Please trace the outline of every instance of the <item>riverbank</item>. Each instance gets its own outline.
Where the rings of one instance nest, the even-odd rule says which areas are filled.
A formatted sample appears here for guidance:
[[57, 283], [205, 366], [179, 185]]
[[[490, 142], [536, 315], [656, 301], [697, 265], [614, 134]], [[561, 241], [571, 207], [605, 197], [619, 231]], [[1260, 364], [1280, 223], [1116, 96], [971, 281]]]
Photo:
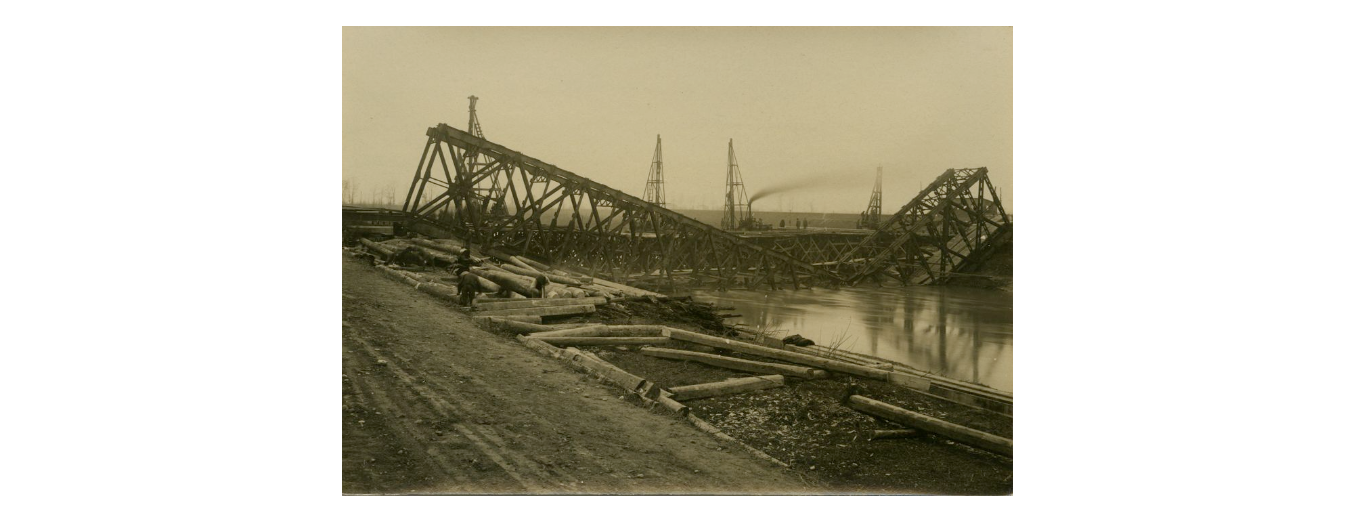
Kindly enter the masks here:
[[[668, 415], [640, 409], [635, 397], [586, 379], [555, 361], [534, 355], [509, 334], [478, 331], [455, 306], [378, 276], [372, 267], [345, 255], [344, 493], [407, 493], [411, 491], [463, 493], [612, 493], [778, 493], [1011, 494], [1011, 460], [931, 435], [868, 441], [873, 430], [901, 428], [840, 405], [839, 400], [851, 383], [862, 387], [858, 394], [1003, 437], [1011, 437], [1010, 418], [920, 394], [901, 387], [839, 375], [827, 380], [789, 380], [784, 388], [685, 402], [693, 413], [730, 436], [790, 465], [780, 471]], [[585, 321], [609, 323], [658, 323], [711, 334], [727, 333], [712, 307], [680, 299], [608, 303]], [[748, 375], [704, 365], [641, 356], [634, 348], [585, 348], [602, 359], [668, 388]], [[695, 464], [713, 452], [743, 461], [719, 470]], [[653, 436], [676, 437], [687, 444], [655, 451]], [[673, 479], [673, 467], [692, 471], [682, 479]], [[358, 288], [384, 287], [377, 292], [348, 291], [353, 284]], [[367, 321], [372, 309], [383, 311], [375, 324]], [[666, 478], [634, 482], [636, 475]], [[466, 425], [466, 410], [478, 417]], [[634, 428], [650, 431], [638, 439]], [[561, 442], [541, 444], [559, 434]]]
[[343, 462], [342, 489], [345, 494], [634, 494], [820, 493], [825, 490], [795, 472], [771, 466], [695, 429], [683, 421], [635, 407], [620, 392], [529, 351], [518, 342], [477, 328], [465, 314], [430, 296], [381, 276], [371, 265], [345, 254], [343, 258]]

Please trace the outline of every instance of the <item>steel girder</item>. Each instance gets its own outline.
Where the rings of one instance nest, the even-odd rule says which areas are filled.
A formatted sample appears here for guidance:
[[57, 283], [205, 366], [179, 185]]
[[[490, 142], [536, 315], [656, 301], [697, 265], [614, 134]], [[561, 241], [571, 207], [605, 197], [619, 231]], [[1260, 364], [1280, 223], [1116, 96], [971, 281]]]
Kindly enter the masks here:
[[947, 170], [869, 236], [838, 258], [833, 268], [847, 282], [854, 285], [868, 277], [886, 274], [909, 284], [942, 283], [964, 266], [972, 252], [979, 251], [1010, 221], [988, 177], [986, 168]]
[[436, 224], [487, 248], [499, 247], [556, 262], [563, 262], [618, 279], [631, 275], [657, 274], [670, 280], [675, 271], [724, 288], [741, 283], [750, 289], [764, 285], [773, 288], [837, 284], [837, 276], [824, 268], [757, 245], [735, 235], [441, 123], [427, 130], [428, 139], [403, 208], [415, 219]]
[[845, 253], [867, 236], [854, 230], [844, 230], [837, 232], [816, 232], [785, 234], [743, 235], [743, 238], [756, 244], [815, 265], [831, 265]]

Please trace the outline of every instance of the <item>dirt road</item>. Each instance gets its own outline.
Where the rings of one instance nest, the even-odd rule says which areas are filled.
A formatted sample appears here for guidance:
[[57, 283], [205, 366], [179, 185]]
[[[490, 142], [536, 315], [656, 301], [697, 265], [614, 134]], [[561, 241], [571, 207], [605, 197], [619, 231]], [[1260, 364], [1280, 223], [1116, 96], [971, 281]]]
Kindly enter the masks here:
[[372, 267], [344, 254], [343, 263], [343, 493], [555, 494], [632, 493], [821, 493], [793, 471], [776, 468], [701, 433], [685, 422], [640, 408], [616, 391], [514, 343], [475, 328], [468, 317], [434, 298], [382, 277]]

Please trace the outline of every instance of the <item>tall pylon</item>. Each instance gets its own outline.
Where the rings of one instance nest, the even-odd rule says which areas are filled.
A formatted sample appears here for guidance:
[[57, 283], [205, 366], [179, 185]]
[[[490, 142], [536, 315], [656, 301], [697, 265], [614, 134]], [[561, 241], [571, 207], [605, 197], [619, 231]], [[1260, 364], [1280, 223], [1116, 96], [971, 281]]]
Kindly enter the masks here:
[[720, 223], [723, 229], [737, 229], [747, 217], [748, 211], [748, 200], [739, 168], [737, 162], [733, 147], [732, 139], [730, 139], [728, 147], [728, 159], [726, 177], [726, 196], [724, 213]]
[[645, 201], [655, 204], [661, 207], [666, 207], [663, 174], [663, 165], [661, 145], [661, 135], [658, 135], [657, 142], [643, 197]]
[[877, 168], [876, 179], [869, 204], [866, 211], [862, 213], [857, 225], [858, 229], [877, 229], [880, 223], [881, 218], [882, 196], [882, 165]]

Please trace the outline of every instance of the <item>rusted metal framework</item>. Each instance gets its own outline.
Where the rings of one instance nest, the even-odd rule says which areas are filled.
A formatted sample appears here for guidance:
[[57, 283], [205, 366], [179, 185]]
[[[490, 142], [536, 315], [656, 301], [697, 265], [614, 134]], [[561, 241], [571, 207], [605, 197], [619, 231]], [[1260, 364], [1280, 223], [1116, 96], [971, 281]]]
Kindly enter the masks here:
[[[658, 275], [671, 281], [674, 272], [720, 287], [736, 286], [782, 288], [837, 284], [837, 276], [824, 268], [757, 245], [735, 235], [444, 124], [427, 129], [428, 138], [403, 208], [414, 220], [434, 224], [478, 245], [534, 256], [552, 262], [560, 262], [619, 279], [634, 275]], [[496, 185], [503, 188], [497, 193], [486, 188]]]
[[948, 169], [875, 231], [840, 257], [832, 269], [847, 282], [854, 285], [866, 279], [884, 274], [910, 284], [945, 283], [952, 273], [960, 272], [977, 259], [974, 253], [981, 253], [988, 242], [1003, 233], [1009, 233], [1010, 221], [990, 180], [986, 168]]

